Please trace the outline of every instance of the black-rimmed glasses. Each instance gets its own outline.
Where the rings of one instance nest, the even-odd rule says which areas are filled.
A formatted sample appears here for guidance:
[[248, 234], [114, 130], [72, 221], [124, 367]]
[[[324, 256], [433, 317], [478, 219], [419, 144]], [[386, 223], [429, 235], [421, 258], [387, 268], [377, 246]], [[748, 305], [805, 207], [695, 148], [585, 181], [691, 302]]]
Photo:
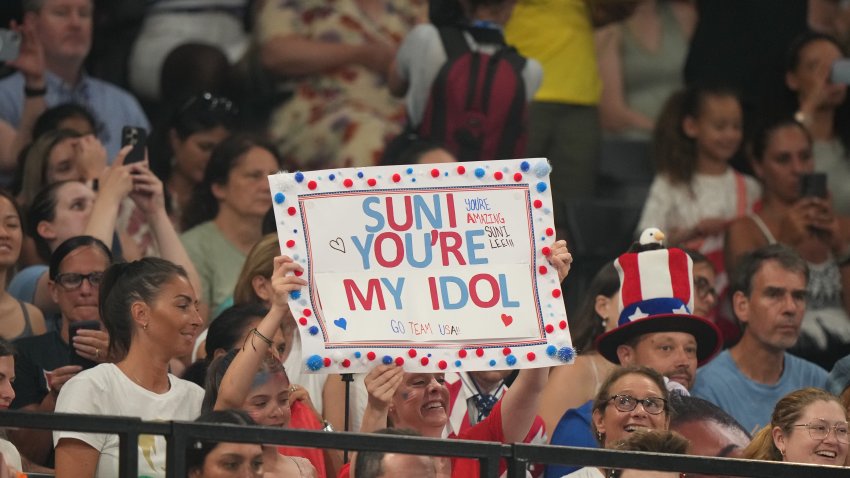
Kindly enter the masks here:
[[102, 272], [92, 272], [87, 274], [71, 273], [63, 273], [56, 276], [55, 281], [66, 290], [70, 291], [79, 288], [82, 284], [83, 280], [87, 280], [92, 287], [95, 288], [99, 287], [102, 281], [104, 273]]
[[666, 400], [659, 397], [648, 397], [643, 399], [639, 399], [630, 395], [624, 394], [618, 394], [609, 398], [608, 401], [613, 403], [616, 409], [622, 412], [630, 412], [634, 410], [640, 402], [646, 412], [653, 415], [659, 414], [666, 410]]
[[227, 113], [236, 116], [239, 114], [239, 108], [233, 101], [228, 98], [221, 96], [216, 96], [208, 92], [190, 97], [180, 108], [178, 113], [183, 114], [193, 109], [209, 112]]
[[838, 422], [830, 426], [824, 419], [815, 419], [808, 423], [804, 424], [795, 424], [794, 427], [804, 427], [808, 429], [808, 432], [811, 438], [815, 440], [822, 440], [826, 439], [831, 431], [834, 431], [836, 439], [841, 443], [848, 444], [848, 422]]

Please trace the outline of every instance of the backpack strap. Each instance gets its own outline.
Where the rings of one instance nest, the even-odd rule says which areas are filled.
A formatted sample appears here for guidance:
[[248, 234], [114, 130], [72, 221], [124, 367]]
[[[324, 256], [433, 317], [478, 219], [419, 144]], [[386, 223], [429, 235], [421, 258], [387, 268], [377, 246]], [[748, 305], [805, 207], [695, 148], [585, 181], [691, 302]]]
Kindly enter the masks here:
[[515, 127], [507, 129], [501, 137], [497, 151], [499, 159], [514, 159], [517, 142], [525, 132], [524, 130], [526, 119], [523, 114], [527, 104], [525, 80], [523, 73], [527, 62], [526, 58], [520, 55], [514, 47], [506, 46], [496, 54], [502, 55], [505, 60], [512, 66], [518, 80], [517, 85], [517, 89], [510, 107], [510, 112], [508, 117], [515, 122]]
[[471, 51], [464, 35], [464, 30], [458, 27], [447, 26], [443, 26], [438, 28], [441, 40], [447, 56], [447, 62], [466, 53]]

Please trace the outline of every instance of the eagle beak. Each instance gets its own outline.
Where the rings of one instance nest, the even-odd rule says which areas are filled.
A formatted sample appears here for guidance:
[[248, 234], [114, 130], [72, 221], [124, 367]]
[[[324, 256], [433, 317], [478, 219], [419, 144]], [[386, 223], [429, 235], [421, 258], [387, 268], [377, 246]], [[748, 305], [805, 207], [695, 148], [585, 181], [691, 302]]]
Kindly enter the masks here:
[[660, 241], [658, 242], [663, 242], [665, 238], [664, 232], [658, 231], [654, 234], [656, 240]]

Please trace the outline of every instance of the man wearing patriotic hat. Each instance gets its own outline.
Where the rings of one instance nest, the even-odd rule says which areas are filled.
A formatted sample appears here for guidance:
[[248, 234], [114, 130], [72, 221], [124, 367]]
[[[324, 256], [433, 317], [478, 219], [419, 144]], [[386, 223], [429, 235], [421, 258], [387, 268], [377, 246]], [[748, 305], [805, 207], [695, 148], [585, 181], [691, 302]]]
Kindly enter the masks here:
[[[693, 262], [683, 250], [672, 248], [622, 254], [614, 263], [619, 275], [621, 287], [619, 305], [620, 315], [618, 327], [598, 337], [596, 343], [598, 352], [611, 362], [623, 365], [642, 365], [656, 370], [668, 379], [668, 388], [684, 394], [694, 385], [697, 366], [708, 362], [721, 348], [721, 333], [715, 324], [692, 313], [694, 300]], [[551, 444], [588, 447], [596, 444], [591, 429], [592, 400], [577, 409], [568, 410], [552, 433]], [[559, 477], [574, 471], [576, 467], [549, 465], [545, 477]]]
[[693, 287], [693, 262], [683, 250], [673, 248], [623, 254], [614, 262], [620, 277], [620, 315], [618, 327], [598, 337], [596, 343], [598, 352], [611, 362], [623, 365], [641, 365], [653, 368], [671, 381], [689, 390], [694, 384], [697, 365], [705, 364], [719, 351], [721, 344], [720, 332], [716, 325], [706, 319], [692, 314], [694, 300]]

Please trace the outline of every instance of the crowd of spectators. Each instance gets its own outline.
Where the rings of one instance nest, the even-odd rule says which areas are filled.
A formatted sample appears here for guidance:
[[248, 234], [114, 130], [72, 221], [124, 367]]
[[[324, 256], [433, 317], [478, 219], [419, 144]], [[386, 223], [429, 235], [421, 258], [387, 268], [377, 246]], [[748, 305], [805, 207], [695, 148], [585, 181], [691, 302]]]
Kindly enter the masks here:
[[[17, 40], [0, 46], [0, 157], [0, 409], [133, 416], [148, 420], [184, 420], [318, 430], [347, 430], [452, 439], [539, 443], [847, 466], [850, 405], [850, 230], [850, 5], [840, 0], [153, 0], [19, 0], [0, 5], [0, 19]], [[549, 158], [557, 237], [548, 256], [565, 288], [574, 287], [569, 326], [577, 356], [574, 364], [551, 368], [440, 374], [409, 373], [391, 363], [354, 376], [349, 392], [341, 376], [303, 374], [300, 337], [286, 297], [306, 284], [299, 263], [280, 255], [267, 176], [283, 169], [319, 169], [463, 160], [450, 141], [438, 142], [418, 128], [433, 112], [432, 88], [456, 58], [444, 43], [451, 31], [474, 52], [496, 58], [507, 43], [516, 49], [520, 131], [512, 131], [528, 157]], [[186, 450], [190, 476], [319, 476], [478, 476], [476, 460], [365, 453], [346, 464], [340, 451], [199, 441]], [[566, 247], [583, 223], [570, 220], [571, 203], [609, 200], [596, 188], [603, 151], [618, 151], [627, 171], [632, 152], [650, 151], [655, 177], [642, 186], [640, 214], [627, 219], [624, 247], [607, 251], [599, 270], [568, 273], [583, 251]], [[118, 438], [107, 434], [14, 429], [0, 436], [0, 477], [18, 471], [52, 473], [60, 477], [113, 477], [118, 472]], [[689, 285], [657, 297], [633, 297], [631, 280], [662, 281], [654, 273], [679, 266]], [[165, 477], [165, 440], [143, 435], [139, 440], [139, 474]], [[529, 476], [638, 476], [636, 470], [528, 465]], [[665, 232], [665, 249], [625, 252], [629, 242], [648, 226]], [[123, 142], [127, 127], [149, 138], [140, 162]], [[825, 173], [825, 189], [805, 189], [814, 173]]]

